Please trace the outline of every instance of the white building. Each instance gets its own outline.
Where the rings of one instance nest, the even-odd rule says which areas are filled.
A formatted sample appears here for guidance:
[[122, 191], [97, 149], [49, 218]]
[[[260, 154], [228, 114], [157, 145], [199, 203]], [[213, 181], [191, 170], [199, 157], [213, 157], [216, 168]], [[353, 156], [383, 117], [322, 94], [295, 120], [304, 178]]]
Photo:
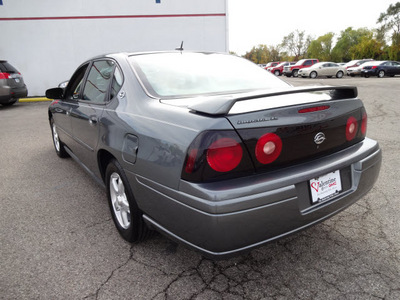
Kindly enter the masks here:
[[42, 96], [47, 88], [54, 87], [71, 76], [80, 63], [89, 58], [101, 54], [113, 52], [129, 52], [155, 50], [174, 50], [184, 41], [184, 50], [228, 52], [227, 0], [67, 0], [0, 0], [0, 59], [6, 59], [21, 72], [28, 87], [29, 96]]

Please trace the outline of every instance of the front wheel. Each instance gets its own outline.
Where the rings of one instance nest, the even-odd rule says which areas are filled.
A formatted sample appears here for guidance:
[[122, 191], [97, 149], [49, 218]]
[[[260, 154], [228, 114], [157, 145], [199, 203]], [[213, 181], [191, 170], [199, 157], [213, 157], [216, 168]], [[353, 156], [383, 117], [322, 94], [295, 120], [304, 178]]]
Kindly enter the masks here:
[[60, 158], [64, 158], [69, 157], [69, 156], [64, 147], [64, 145], [60, 139], [59, 136], [57, 127], [52, 118], [50, 121], [50, 124], [52, 132], [53, 143], [56, 153]]
[[293, 75], [294, 77], [298, 77], [298, 71], [300, 70], [293, 70]]
[[280, 72], [281, 71], [277, 70], [273, 73], [277, 76], [280, 76]]
[[314, 72], [311, 72], [309, 76], [311, 76], [309, 77], [315, 79], [317, 76], [317, 72], [313, 71]]
[[111, 214], [116, 227], [122, 237], [129, 242], [134, 242], [142, 240], [147, 237], [150, 231], [144, 222], [142, 217], [142, 213], [138, 207], [135, 200], [125, 173], [119, 163], [114, 158], [108, 165], [106, 171], [106, 179], [107, 193]]
[[377, 76], [380, 78], [383, 78], [385, 75], [385, 71], [381, 70], [379, 71]]

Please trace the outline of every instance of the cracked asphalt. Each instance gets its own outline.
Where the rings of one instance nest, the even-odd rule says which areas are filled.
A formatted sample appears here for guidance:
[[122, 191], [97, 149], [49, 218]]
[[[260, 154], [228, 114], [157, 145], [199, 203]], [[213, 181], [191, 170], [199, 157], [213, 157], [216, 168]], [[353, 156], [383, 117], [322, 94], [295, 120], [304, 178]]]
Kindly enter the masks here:
[[400, 77], [379, 79], [375, 78], [316, 79], [286, 79], [294, 85], [308, 84], [355, 85], [359, 87], [359, 97], [364, 101], [368, 114], [368, 136], [379, 141], [383, 151], [383, 162], [380, 177], [371, 192], [350, 208], [328, 220], [300, 233], [256, 249], [244, 255], [221, 261], [211, 261], [157, 234], [141, 244], [127, 244], [118, 234], [111, 220], [105, 193], [72, 159], [61, 160], [55, 155], [47, 119], [47, 103], [20, 103], [8, 108], [0, 107], [0, 299], [7, 299], [266, 299], [375, 299], [400, 300], [400, 191], [399, 187], [400, 153], [400, 117]]

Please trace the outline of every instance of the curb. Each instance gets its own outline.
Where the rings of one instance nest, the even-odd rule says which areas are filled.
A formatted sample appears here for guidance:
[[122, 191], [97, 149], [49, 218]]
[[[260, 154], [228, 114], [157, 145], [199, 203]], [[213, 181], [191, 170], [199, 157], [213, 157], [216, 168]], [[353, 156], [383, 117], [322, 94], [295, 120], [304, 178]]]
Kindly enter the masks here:
[[37, 102], [52, 101], [52, 100], [45, 97], [34, 97], [30, 98], [21, 98], [20, 97], [19, 102]]

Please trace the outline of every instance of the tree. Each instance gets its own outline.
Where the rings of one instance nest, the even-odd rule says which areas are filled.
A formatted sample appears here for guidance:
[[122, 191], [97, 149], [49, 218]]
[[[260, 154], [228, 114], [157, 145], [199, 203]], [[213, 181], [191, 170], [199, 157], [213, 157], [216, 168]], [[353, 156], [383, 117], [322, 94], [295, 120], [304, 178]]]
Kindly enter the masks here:
[[301, 31], [297, 30], [293, 32], [292, 32], [288, 35], [284, 37], [280, 46], [285, 50], [286, 50], [288, 54], [294, 56], [296, 61], [297, 60], [298, 60], [305, 57], [309, 44], [310, 46], [311, 40], [312, 40], [310, 36], [305, 37], [305, 31]]
[[280, 61], [281, 57], [280, 56], [280, 52], [278, 47], [263, 45], [258, 45], [258, 47], [253, 47], [250, 52], [248, 52], [242, 57], [244, 57], [252, 61], [257, 64], [265, 64], [272, 61]]
[[317, 58], [322, 61], [331, 61], [332, 59], [332, 53], [331, 55], [333, 41], [334, 33], [331, 32], [319, 37], [315, 40], [312, 41], [309, 46], [307, 51], [308, 57], [313, 58]]
[[341, 61], [348, 61], [359, 58], [352, 55], [355, 54], [349, 50], [359, 43], [363, 37], [369, 36], [373, 33], [366, 28], [360, 28], [355, 30], [351, 27], [349, 27], [343, 31], [341, 33], [334, 48], [332, 50], [332, 60], [340, 62]]
[[368, 36], [366, 36], [362, 37], [360, 42], [350, 48], [350, 53], [351, 53], [353, 57], [364, 58], [380, 59], [383, 57], [384, 53], [383, 48], [384, 48], [382, 43], [373, 38], [373, 34], [372, 33]]
[[391, 46], [387, 48], [388, 57], [393, 60], [400, 60], [400, 2], [394, 3], [396, 4], [391, 4], [388, 8], [386, 12], [382, 13], [377, 21], [378, 24], [381, 24], [381, 26], [378, 30], [384, 41], [388, 34], [391, 40]]

